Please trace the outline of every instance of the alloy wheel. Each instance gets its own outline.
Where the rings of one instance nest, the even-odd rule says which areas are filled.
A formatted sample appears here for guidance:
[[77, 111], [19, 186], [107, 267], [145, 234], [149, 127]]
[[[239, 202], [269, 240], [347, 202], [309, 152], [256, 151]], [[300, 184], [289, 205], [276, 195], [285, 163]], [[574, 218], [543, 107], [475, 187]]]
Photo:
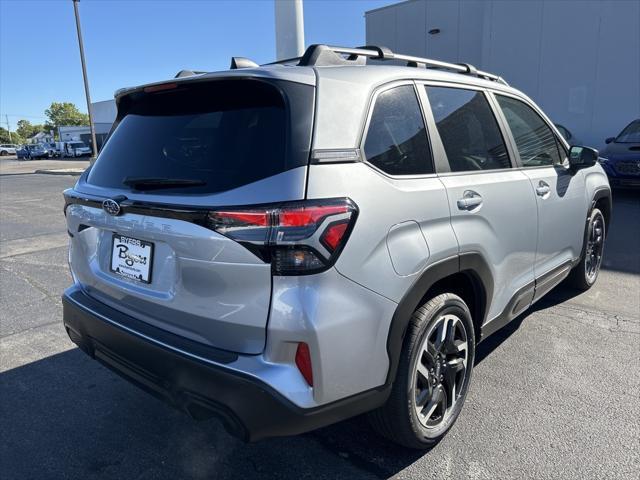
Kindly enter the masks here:
[[449, 418], [461, 397], [463, 386], [468, 373], [468, 351], [467, 334], [464, 324], [460, 318], [453, 314], [443, 314], [429, 328], [415, 362], [412, 389], [413, 406], [418, 419], [425, 428], [435, 428], [439, 426]]
[[601, 264], [604, 245], [604, 238], [605, 228], [604, 219], [601, 213], [597, 212], [591, 222], [589, 229], [585, 254], [585, 274], [589, 282], [592, 283], [595, 279], [598, 273]]

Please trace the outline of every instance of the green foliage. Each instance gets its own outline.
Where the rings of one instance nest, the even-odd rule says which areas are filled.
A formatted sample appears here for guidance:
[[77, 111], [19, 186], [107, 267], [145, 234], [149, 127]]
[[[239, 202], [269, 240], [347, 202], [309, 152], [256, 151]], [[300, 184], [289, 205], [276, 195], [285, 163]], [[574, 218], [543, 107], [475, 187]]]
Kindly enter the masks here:
[[19, 136], [23, 139], [28, 139], [40, 132], [45, 130], [45, 125], [33, 125], [27, 120], [21, 119], [23, 120], [18, 120], [17, 125], [16, 131]]
[[15, 132], [11, 132], [11, 139], [9, 136], [9, 132], [4, 128], [0, 127], [0, 143], [8, 143], [19, 144], [24, 142], [24, 139], [20, 135]]
[[45, 130], [55, 129], [60, 126], [89, 126], [89, 119], [88, 114], [80, 112], [74, 104], [69, 102], [53, 102], [48, 109], [45, 110], [45, 114], [48, 119], [45, 126]]

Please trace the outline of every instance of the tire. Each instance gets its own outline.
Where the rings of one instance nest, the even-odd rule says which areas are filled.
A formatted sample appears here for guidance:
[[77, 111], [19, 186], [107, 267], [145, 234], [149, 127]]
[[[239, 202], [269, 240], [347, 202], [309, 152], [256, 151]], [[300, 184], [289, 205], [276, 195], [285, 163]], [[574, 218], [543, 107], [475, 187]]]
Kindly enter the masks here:
[[8, 152], [4, 150], [3, 150], [1, 151], [0, 152], [0, 156], [7, 156], [8, 154]]
[[[456, 421], [464, 403], [470, 382], [475, 354], [475, 335], [470, 311], [464, 301], [457, 294], [445, 293], [431, 299], [416, 310], [407, 328], [396, 376], [390, 396], [385, 405], [369, 413], [370, 423], [377, 432], [394, 442], [412, 449], [430, 449], [439, 442]], [[443, 330], [447, 332], [445, 342], [436, 343]], [[463, 343], [466, 348], [461, 350]]]
[[579, 290], [585, 291], [591, 288], [596, 281], [598, 276], [602, 261], [604, 247], [604, 243], [606, 236], [606, 224], [602, 212], [597, 208], [593, 208], [586, 224], [583, 246], [580, 259], [577, 265], [573, 268], [568, 277], [568, 281], [569, 285]]

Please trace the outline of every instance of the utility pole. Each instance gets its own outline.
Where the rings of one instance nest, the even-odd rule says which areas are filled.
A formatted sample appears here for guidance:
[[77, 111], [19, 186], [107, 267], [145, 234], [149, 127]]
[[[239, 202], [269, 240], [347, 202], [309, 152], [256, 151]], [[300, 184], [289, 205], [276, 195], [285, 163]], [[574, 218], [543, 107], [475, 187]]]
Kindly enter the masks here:
[[97, 145], [92, 112], [90, 95], [85, 59], [83, 41], [81, 31], [80, 21], [78, 9], [78, 2], [81, 0], [73, 0], [74, 10], [81, 61], [82, 69], [86, 99], [89, 118], [91, 135], [93, 158], [97, 155]]
[[5, 115], [6, 123], [7, 125], [7, 129], [9, 137], [9, 143], [12, 143], [11, 133], [10, 130], [10, 126], [8, 118], [8, 115]]

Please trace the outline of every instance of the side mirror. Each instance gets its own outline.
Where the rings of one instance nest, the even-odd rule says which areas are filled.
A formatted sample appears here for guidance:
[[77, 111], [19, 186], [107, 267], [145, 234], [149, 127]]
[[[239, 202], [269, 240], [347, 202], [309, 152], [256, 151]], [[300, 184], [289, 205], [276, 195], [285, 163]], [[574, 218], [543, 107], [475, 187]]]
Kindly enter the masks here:
[[607, 144], [608, 144], [612, 143], [615, 139], [615, 137], [610, 137], [605, 140], [606, 145]]
[[593, 148], [582, 146], [572, 146], [569, 152], [569, 163], [571, 168], [575, 170], [582, 168], [587, 168], [596, 164], [599, 156], [599, 152]]

